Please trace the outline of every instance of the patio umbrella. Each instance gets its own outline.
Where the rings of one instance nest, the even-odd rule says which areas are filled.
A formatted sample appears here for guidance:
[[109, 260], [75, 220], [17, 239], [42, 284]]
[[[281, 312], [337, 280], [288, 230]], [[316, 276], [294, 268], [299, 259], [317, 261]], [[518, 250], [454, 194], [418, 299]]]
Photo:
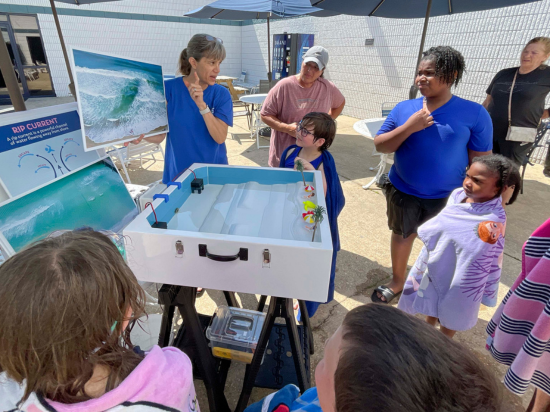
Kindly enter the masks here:
[[332, 11], [327, 11], [311, 6], [310, 0], [219, 0], [185, 14], [186, 17], [205, 18], [211, 19], [234, 20], [267, 19], [268, 51], [268, 80], [271, 81], [271, 65], [270, 20], [299, 16], [307, 14], [320, 17], [336, 15], [339, 14]]
[[[74, 85], [74, 81], [67, 52], [58, 17], [57, 11], [54, 0], [51, 0], [50, 3], [57, 31], [59, 36], [63, 54], [70, 80], [69, 88], [71, 93], [76, 99], [76, 95]], [[56, 1], [64, 3], [76, 5], [78, 6], [86, 4], [91, 4], [112, 1], [120, 1], [118, 0], [55, 0]]]
[[[539, 0], [311, 0], [312, 6], [344, 14], [363, 16], [375, 16], [379, 17], [407, 19], [414, 18], [425, 18], [415, 72], [421, 59], [424, 46], [429, 17], [459, 13], [479, 11], [500, 8], [534, 2]], [[409, 95], [409, 99], [415, 98], [418, 90], [413, 83]]]

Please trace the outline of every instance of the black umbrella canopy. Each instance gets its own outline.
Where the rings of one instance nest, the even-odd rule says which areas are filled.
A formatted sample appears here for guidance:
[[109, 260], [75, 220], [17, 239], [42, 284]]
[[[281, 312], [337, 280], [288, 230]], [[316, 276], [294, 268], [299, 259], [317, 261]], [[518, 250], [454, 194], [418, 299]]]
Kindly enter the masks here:
[[55, 1], [69, 4], [73, 4], [79, 6], [79, 5], [92, 4], [104, 2], [113, 1], [121, 1], [119, 0], [55, 0]]
[[[542, 0], [310, 0], [312, 6], [343, 14], [401, 19], [425, 18], [419, 51], [415, 68], [415, 73], [421, 58], [425, 41], [428, 23], [430, 17], [461, 13], [481, 11], [537, 2]], [[418, 91], [414, 83], [410, 90], [409, 99], [415, 98]]]
[[[406, 19], [411, 18], [421, 18], [425, 17], [428, 0], [311, 0], [311, 4], [316, 7], [344, 14], [363, 16], [376, 16], [381, 17]], [[460, 13], [480, 11], [530, 3], [542, 0], [433, 0], [430, 12], [431, 17]]]

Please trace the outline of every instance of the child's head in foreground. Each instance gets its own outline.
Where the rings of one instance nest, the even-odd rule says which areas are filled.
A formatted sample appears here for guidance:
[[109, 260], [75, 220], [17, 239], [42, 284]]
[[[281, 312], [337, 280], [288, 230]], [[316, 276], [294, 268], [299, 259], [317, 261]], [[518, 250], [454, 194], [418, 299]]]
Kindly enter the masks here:
[[347, 314], [341, 326], [326, 343], [324, 357], [317, 367], [315, 375], [321, 408], [325, 412], [389, 411], [396, 412], [490, 412], [499, 410], [500, 400], [499, 384], [491, 372], [487, 370], [475, 356], [457, 342], [451, 340], [425, 322], [390, 306], [378, 304], [369, 304], [354, 309]]
[[119, 385], [137, 365], [143, 359], [132, 351], [129, 336], [128, 323], [136, 319], [143, 313], [144, 293], [116, 246], [106, 235], [90, 230], [66, 232], [59, 236], [43, 240], [7, 260], [0, 268], [0, 369], [17, 382], [26, 381], [25, 400], [33, 391], [51, 400], [67, 403], [74, 403], [90, 399], [85, 390], [85, 385], [91, 378], [95, 367], [101, 367], [109, 371], [104, 390], [108, 391]]
[[516, 199], [521, 187], [521, 179], [518, 168], [510, 159], [498, 154], [491, 154], [493, 155], [482, 156], [474, 158], [471, 165], [466, 172], [466, 177], [463, 182], [463, 188], [467, 196], [477, 202], [486, 202], [498, 196], [502, 196], [505, 204], [512, 204]]
[[330, 147], [334, 140], [336, 132], [336, 124], [330, 115], [320, 112], [310, 112], [304, 116], [298, 126], [296, 136], [296, 144], [300, 147], [307, 148], [315, 146], [321, 152], [326, 150]]

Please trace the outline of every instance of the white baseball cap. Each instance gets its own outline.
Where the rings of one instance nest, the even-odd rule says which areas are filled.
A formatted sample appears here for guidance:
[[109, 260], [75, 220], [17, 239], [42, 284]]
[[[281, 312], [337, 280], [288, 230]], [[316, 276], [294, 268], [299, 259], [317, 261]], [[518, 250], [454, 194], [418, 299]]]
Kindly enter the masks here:
[[323, 70], [326, 66], [328, 62], [329, 57], [328, 52], [324, 47], [320, 46], [313, 46], [306, 52], [303, 59], [304, 63], [313, 62], [317, 64], [319, 70]]

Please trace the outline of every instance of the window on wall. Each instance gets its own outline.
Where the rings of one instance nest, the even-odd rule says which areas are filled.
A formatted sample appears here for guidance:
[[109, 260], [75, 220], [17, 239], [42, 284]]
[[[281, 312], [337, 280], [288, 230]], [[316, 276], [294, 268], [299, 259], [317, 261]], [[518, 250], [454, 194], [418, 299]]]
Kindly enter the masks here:
[[22, 67], [29, 93], [36, 96], [53, 95], [54, 93], [50, 72], [42, 39], [36, 16], [30, 15], [8, 15], [11, 26], [16, 43], [19, 56], [20, 63]]
[[[4, 20], [5, 24], [1, 24], [2, 22], [2, 17], [6, 17], [1, 15], [0, 16], [0, 26], [1, 34], [5, 43], [7, 47], [11, 62], [14, 68], [14, 72], [17, 81], [19, 85], [20, 90], [23, 95], [25, 94], [24, 82], [21, 81], [21, 74], [22, 70], [20, 68], [17, 64], [15, 57], [16, 52], [14, 52], [7, 25], [7, 20]], [[0, 75], [0, 97], [8, 96], [8, 91], [3, 75]], [[4, 104], [4, 102], [1, 103]]]

